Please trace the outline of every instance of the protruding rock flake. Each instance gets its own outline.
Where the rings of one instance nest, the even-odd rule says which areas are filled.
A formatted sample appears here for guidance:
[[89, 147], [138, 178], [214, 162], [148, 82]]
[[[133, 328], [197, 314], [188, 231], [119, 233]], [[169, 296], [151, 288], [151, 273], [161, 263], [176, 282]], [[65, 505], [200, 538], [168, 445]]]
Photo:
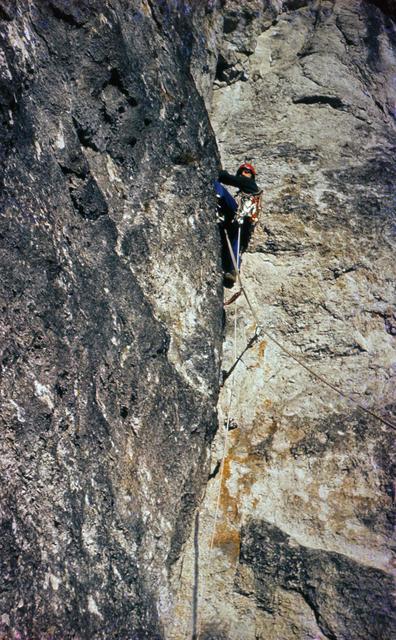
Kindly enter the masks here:
[[1, 542], [2, 580], [0, 637], [67, 640], [164, 637], [158, 612], [170, 610], [169, 569], [178, 557], [207, 478], [209, 444], [215, 431], [222, 332], [220, 260], [211, 182], [217, 166], [217, 149], [204, 104], [190, 76], [183, 51], [188, 42], [191, 19], [172, 8], [154, 7], [155, 21], [145, 1], [109, 3], [101, 0], [18, 0], [14, 3], [0, 2], [1, 66], [2, 262], [2, 437]]
[[[224, 429], [219, 429], [212, 448], [212, 462], [206, 494], [173, 585], [179, 595], [167, 637], [177, 640], [189, 629], [193, 637], [262, 640], [391, 638], [396, 631], [392, 608], [392, 447], [395, 419], [395, 376], [391, 370], [396, 353], [390, 318], [395, 306], [395, 155], [396, 129], [391, 106], [395, 102], [396, 28], [384, 3], [337, 0], [333, 2], [225, 3], [222, 35], [217, 35], [219, 59], [210, 108], [211, 122], [219, 144], [222, 166], [233, 172], [245, 158], [253, 161], [258, 171], [257, 183], [263, 188], [263, 212], [250, 245], [242, 260], [241, 277], [260, 324], [316, 373], [344, 392], [342, 396], [320, 382], [264, 335], [243, 355], [232, 376], [226, 378], [220, 397], [219, 425], [229, 422], [231, 429], [224, 446]], [[254, 320], [243, 294], [227, 308], [222, 370], [227, 372], [254, 333]], [[384, 419], [387, 424], [358, 408], [355, 403]], [[246, 545], [252, 550], [247, 562]]]

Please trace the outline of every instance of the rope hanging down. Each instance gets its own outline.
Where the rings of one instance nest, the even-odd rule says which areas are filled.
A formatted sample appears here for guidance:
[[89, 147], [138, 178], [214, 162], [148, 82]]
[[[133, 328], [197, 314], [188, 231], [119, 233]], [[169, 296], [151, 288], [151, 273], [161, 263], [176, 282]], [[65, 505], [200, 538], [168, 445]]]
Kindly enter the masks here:
[[[258, 318], [250, 301], [242, 281], [238, 267], [227, 231], [225, 229], [225, 234], [230, 254], [240, 287], [240, 291], [229, 300], [228, 304], [236, 300], [242, 292], [255, 321], [255, 332], [253, 337], [249, 341], [241, 354], [237, 357], [237, 315], [235, 311], [234, 320], [234, 363], [226, 373], [223, 379], [223, 384], [231, 376], [230, 396], [228, 404], [222, 455], [220, 470], [219, 487], [216, 503], [216, 507], [209, 547], [208, 551], [209, 557], [213, 549], [219, 513], [225, 463], [228, 447], [228, 438], [230, 429], [231, 417], [231, 411], [234, 394], [235, 378], [233, 375], [235, 368], [242, 358], [244, 354], [256, 341], [262, 334], [273, 342], [286, 354], [308, 372], [311, 376], [324, 384], [346, 399], [352, 401], [359, 409], [390, 427], [396, 430], [396, 425], [371, 411], [349, 396], [336, 386], [314, 371], [299, 358], [292, 353], [285, 347], [273, 336], [260, 325]], [[193, 629], [193, 640], [200, 640], [202, 628], [202, 617], [198, 614], [197, 624]], [[200, 601], [203, 603], [206, 595], [206, 580], [204, 577]], [[239, 256], [240, 237], [240, 228], [239, 226], [238, 241], [238, 251], [237, 255]]]
[[[209, 558], [213, 549], [219, 513], [225, 464], [225, 460], [228, 452], [228, 438], [230, 429], [232, 405], [235, 391], [235, 379], [233, 375], [230, 390], [229, 388], [230, 393], [227, 410], [225, 425], [225, 431], [220, 469], [219, 486], [216, 502], [216, 506], [208, 552]], [[235, 309], [234, 320], [234, 360], [238, 363], [237, 352], [237, 314]], [[200, 640], [201, 636], [202, 619], [199, 615], [198, 618], [197, 632], [193, 631], [193, 640]], [[203, 604], [206, 593], [206, 580], [205, 577], [202, 586], [201, 601]], [[241, 228], [239, 227], [237, 247], [238, 247], [238, 256], [240, 249], [240, 242]], [[228, 377], [231, 376], [236, 365], [228, 372]]]
[[245, 298], [256, 324], [255, 335], [263, 335], [267, 337], [292, 359], [308, 372], [311, 376], [318, 380], [336, 392], [348, 401], [352, 401], [360, 410], [383, 423], [391, 428], [396, 430], [396, 424], [378, 415], [365, 407], [356, 400], [344, 392], [342, 390], [309, 367], [301, 358], [292, 353], [272, 335], [260, 325], [256, 314], [253, 308], [241, 279], [240, 273], [238, 268], [227, 231], [225, 230], [226, 238], [232, 261], [237, 274], [237, 278], [242, 292]]

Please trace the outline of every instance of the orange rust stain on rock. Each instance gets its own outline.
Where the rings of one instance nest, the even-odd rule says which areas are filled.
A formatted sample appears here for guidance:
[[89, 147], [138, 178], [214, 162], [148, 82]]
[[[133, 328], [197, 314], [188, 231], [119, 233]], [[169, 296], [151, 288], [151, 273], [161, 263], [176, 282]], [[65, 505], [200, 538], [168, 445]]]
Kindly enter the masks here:
[[221, 489], [220, 504], [223, 514], [217, 526], [213, 541], [214, 546], [220, 548], [229, 558], [231, 563], [236, 563], [239, 557], [240, 543], [239, 523], [240, 521], [237, 497], [232, 496], [227, 486], [227, 482], [231, 476], [231, 466], [232, 456], [227, 456], [224, 461], [223, 477]]
[[269, 431], [268, 435], [270, 436], [274, 435], [277, 431], [279, 427], [278, 423], [272, 418], [271, 421], [270, 428], [269, 426]]
[[266, 348], [268, 343], [264, 340], [262, 340], [259, 344], [258, 348], [258, 352], [257, 361], [254, 365], [251, 365], [247, 368], [252, 369], [256, 369], [261, 368], [263, 367], [263, 363], [259, 361], [264, 358]]
[[263, 340], [262, 340], [259, 345], [259, 349], [258, 350], [260, 359], [261, 358], [263, 358], [265, 353], [265, 350], [267, 346], [267, 341]]
[[[224, 462], [223, 481], [221, 489], [220, 503], [224, 516], [234, 525], [238, 525], [240, 521], [240, 515], [239, 506], [244, 496], [250, 495], [250, 490], [262, 468], [262, 459], [260, 455], [253, 453], [246, 446], [247, 453], [237, 455], [231, 451]], [[227, 485], [227, 481], [232, 477], [232, 463], [237, 466], [244, 468], [244, 473], [239, 476], [237, 480], [237, 488], [236, 495], [232, 495]], [[240, 439], [237, 444], [241, 446]]]
[[263, 432], [263, 427], [268, 427], [272, 431], [274, 423], [279, 426], [274, 430], [276, 431], [280, 425], [278, 423], [273, 415], [271, 410], [273, 405], [272, 401], [269, 399], [264, 399], [256, 410], [252, 426], [255, 431], [259, 430], [260, 434], [262, 431], [264, 436], [266, 431]]
[[231, 562], [236, 563], [239, 557], [240, 547], [240, 534], [239, 530], [228, 526], [220, 524], [217, 528], [214, 538], [214, 545], [219, 548], [229, 557]]
[[[240, 534], [239, 530], [241, 519], [241, 508], [244, 502], [244, 498], [250, 496], [252, 486], [259, 475], [263, 473], [263, 457], [252, 450], [251, 437], [250, 433], [242, 429], [238, 429], [230, 434], [230, 445], [229, 452], [224, 461], [222, 476], [222, 484], [220, 492], [220, 504], [221, 512], [214, 537], [213, 544], [229, 557], [231, 562], [237, 562], [240, 549]], [[256, 497], [253, 501], [254, 508], [259, 503]], [[235, 482], [231, 486], [229, 481], [234, 478]]]
[[233, 496], [230, 493], [227, 486], [227, 481], [231, 476], [231, 458], [229, 455], [224, 461], [223, 480], [221, 489], [220, 504], [223, 511], [227, 516], [227, 517], [233, 521], [239, 521], [239, 516], [237, 499]]

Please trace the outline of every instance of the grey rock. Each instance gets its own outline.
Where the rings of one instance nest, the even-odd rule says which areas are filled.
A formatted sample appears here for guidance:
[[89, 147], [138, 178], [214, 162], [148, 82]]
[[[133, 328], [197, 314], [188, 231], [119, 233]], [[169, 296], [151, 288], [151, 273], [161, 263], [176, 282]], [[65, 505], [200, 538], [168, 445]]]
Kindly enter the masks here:
[[[251, 521], [242, 532], [240, 563], [251, 566], [256, 577], [256, 595], [259, 601], [259, 606], [272, 613], [276, 605], [276, 591], [278, 587], [300, 593], [313, 611], [320, 628], [326, 638], [352, 639], [357, 638], [381, 638], [385, 640], [393, 637], [392, 624], [394, 630], [396, 621], [392, 613], [393, 605], [391, 596], [392, 582], [391, 577], [377, 570], [359, 565], [341, 554], [330, 553], [322, 550], [305, 548], [301, 546], [280, 530], [268, 523]], [[368, 604], [363, 594], [370, 594], [370, 603]]]
[[[262, 332], [255, 345], [244, 351], [254, 333], [256, 320], [243, 296], [226, 309], [226, 329], [222, 370], [229, 371], [238, 357], [242, 357], [221, 390], [218, 422], [234, 425], [225, 444], [223, 428], [213, 442], [211, 472], [200, 515], [174, 579], [178, 619], [168, 621], [169, 638], [177, 640], [185, 627], [193, 629], [188, 589], [195, 585], [195, 632], [237, 640], [380, 639], [394, 636], [392, 601], [393, 456], [391, 452], [395, 421], [395, 348], [392, 317], [395, 306], [395, 99], [394, 70], [396, 62], [394, 8], [388, 3], [338, 0], [317, 2], [249, 3], [255, 14], [247, 25], [244, 3], [226, 3], [223, 41], [218, 45], [221, 77], [216, 80], [209, 110], [224, 168], [233, 172], [244, 158], [253, 161], [258, 171], [258, 183], [263, 189], [263, 213], [242, 263], [242, 280]], [[343, 393], [339, 393], [305, 371], [299, 360]]]
[[[61, 0], [0, 2], [0, 68], [2, 315], [1, 563], [0, 634], [3, 638], [56, 639], [180, 639], [186, 636], [230, 640], [386, 639], [392, 636], [391, 586], [393, 477], [391, 448], [395, 418], [394, 214], [395, 210], [395, 29], [393, 4], [385, 0], [198, 2], [154, 0]], [[263, 330], [254, 341], [255, 322], [243, 296], [226, 310], [224, 346], [220, 257], [212, 183], [221, 162], [230, 171], [245, 157], [256, 163], [264, 193], [264, 212], [242, 264], [242, 279]], [[324, 386], [271, 341], [270, 335], [344, 393]], [[243, 355], [223, 385], [217, 410], [220, 367], [228, 372], [243, 349]]]
[[217, 161], [217, 149], [203, 102], [191, 80], [183, 51], [188, 40], [190, 17], [173, 11], [167, 14], [139, 2], [76, 2], [72, 1], [28, 2], [21, 0], [11, 6], [1, 3], [1, 156], [2, 336], [1, 555], [0, 634], [2, 638], [135, 638], [163, 638], [159, 614], [169, 600], [168, 571], [178, 557], [206, 478], [208, 446], [217, 427], [216, 410], [222, 331], [219, 249], [211, 184]]

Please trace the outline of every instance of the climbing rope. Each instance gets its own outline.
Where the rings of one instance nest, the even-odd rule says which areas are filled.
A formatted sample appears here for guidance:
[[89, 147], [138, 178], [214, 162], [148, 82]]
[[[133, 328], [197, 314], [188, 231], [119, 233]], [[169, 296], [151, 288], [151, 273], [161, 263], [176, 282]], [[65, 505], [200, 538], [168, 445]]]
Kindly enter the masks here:
[[240, 273], [236, 263], [231, 244], [227, 231], [225, 230], [226, 239], [235, 270], [236, 270], [239, 284], [256, 324], [255, 333], [259, 335], [264, 335], [274, 343], [285, 353], [307, 371], [310, 375], [330, 388], [347, 400], [353, 403], [363, 412], [380, 421], [393, 429], [396, 429], [396, 424], [382, 417], [365, 407], [345, 392], [309, 367], [302, 359], [291, 352], [276, 338], [261, 326], [247, 294], [246, 290], [243, 284]]
[[[233, 251], [232, 247], [227, 230], [225, 228], [225, 235], [233, 265], [237, 275], [237, 279], [239, 283], [242, 292], [245, 298], [254, 319], [256, 324], [256, 330], [260, 325], [257, 316], [251, 304], [241, 279], [240, 273]], [[239, 228], [239, 234], [240, 232], [240, 226]]]
[[224, 384], [229, 377], [231, 375], [238, 364], [242, 359], [243, 355], [251, 348], [260, 337], [260, 333], [255, 332], [255, 333], [251, 339], [248, 342], [239, 356], [235, 359], [233, 364], [228, 371], [224, 372], [223, 373], [220, 386], [224, 386]]
[[[228, 443], [231, 419], [231, 412], [235, 389], [235, 377], [232, 375], [236, 365], [228, 372], [227, 378], [232, 376], [230, 388], [230, 392], [226, 415], [222, 455], [220, 466], [219, 487], [216, 502], [216, 506], [208, 552], [209, 559], [213, 550], [219, 514], [226, 456], [228, 452]], [[235, 305], [234, 322], [234, 361], [237, 361], [237, 305]], [[202, 617], [199, 614], [198, 618], [197, 633], [193, 640], [199, 640], [201, 636]], [[206, 593], [206, 579], [204, 578], [201, 597], [201, 601], [203, 604]], [[239, 226], [238, 230], [237, 253], [239, 257], [240, 250], [241, 226]], [[235, 266], [235, 257], [231, 247], [231, 252]], [[236, 269], [239, 274], [238, 266]], [[207, 576], [205, 571], [204, 576]]]
[[[246, 351], [251, 348], [261, 335], [265, 336], [275, 344], [285, 353], [309, 373], [312, 377], [333, 390], [347, 400], [351, 400], [360, 410], [395, 430], [396, 425], [373, 412], [362, 405], [335, 385], [309, 367], [302, 359], [291, 352], [273, 335], [263, 328], [253, 307], [241, 278], [238, 262], [239, 262], [241, 227], [239, 224], [238, 233], [237, 254], [238, 258], [236, 260], [227, 230], [224, 231], [228, 247], [240, 288], [239, 292], [230, 298], [227, 304], [236, 301], [242, 292], [255, 322], [255, 328], [254, 335], [248, 342], [241, 354], [237, 356], [237, 305], [235, 306], [234, 323], [234, 363], [224, 375], [223, 384], [231, 377], [231, 385], [226, 417], [222, 456], [220, 467], [219, 487], [218, 491], [214, 518], [208, 553], [209, 559], [213, 549], [219, 515], [224, 472], [225, 462], [228, 451], [228, 443], [231, 419], [231, 412], [235, 389], [235, 382], [234, 371]], [[198, 613], [197, 633], [193, 635], [194, 640], [200, 640], [202, 623], [202, 616]], [[207, 584], [205, 571], [201, 595], [201, 602], [204, 602]]]

